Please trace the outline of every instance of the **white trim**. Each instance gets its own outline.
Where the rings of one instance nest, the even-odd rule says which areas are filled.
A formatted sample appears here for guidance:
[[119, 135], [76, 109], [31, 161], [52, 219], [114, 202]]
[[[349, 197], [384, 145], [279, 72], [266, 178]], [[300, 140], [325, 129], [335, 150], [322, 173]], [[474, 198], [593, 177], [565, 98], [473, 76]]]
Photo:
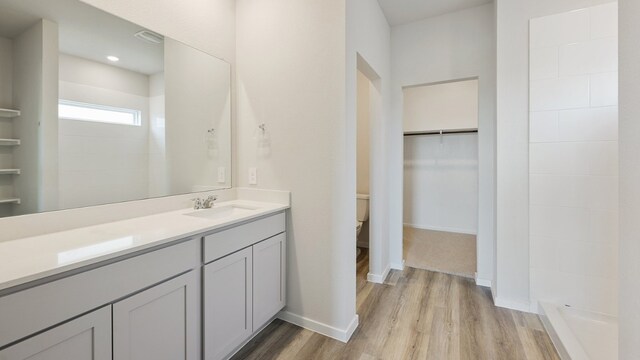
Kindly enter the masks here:
[[340, 329], [293, 313], [286, 311], [282, 311], [278, 314], [278, 318], [292, 324], [345, 343], [349, 340], [359, 324], [359, 316], [356, 314], [346, 329]]
[[385, 269], [382, 274], [377, 274], [371, 273], [371, 272], [367, 274], [367, 281], [374, 283], [383, 284], [391, 269], [390, 263], [389, 265], [388, 263]]
[[477, 286], [492, 288], [492, 281], [487, 279], [482, 279], [477, 277], [477, 273], [476, 272], [475, 282]]
[[536, 314], [541, 315], [541, 312], [542, 310], [539, 305], [537, 301], [532, 301], [530, 304], [530, 312]]
[[448, 232], [464, 234], [473, 235], [477, 235], [477, 229], [466, 229], [446, 227], [442, 227], [426, 225], [417, 224], [403, 223], [403, 226], [426, 230]]
[[355, 313], [354, 317], [347, 328], [346, 331], [345, 337], [343, 342], [347, 343], [350, 339], [357, 328], [359, 324], [359, 315]]
[[516, 301], [505, 299], [498, 297], [494, 297], [494, 306], [515, 310], [530, 313], [531, 311], [530, 302], [524, 302]]
[[369, 246], [369, 241], [358, 241], [357, 243], [357, 247], [363, 248], [367, 248], [368, 250]]
[[494, 285], [496, 285], [492, 283], [491, 292], [492, 300], [495, 306], [496, 302], [496, 297], [497, 289], [494, 289]]
[[391, 263], [390, 266], [391, 269], [396, 270], [403, 271], [405, 266], [405, 260], [403, 259], [401, 263]]

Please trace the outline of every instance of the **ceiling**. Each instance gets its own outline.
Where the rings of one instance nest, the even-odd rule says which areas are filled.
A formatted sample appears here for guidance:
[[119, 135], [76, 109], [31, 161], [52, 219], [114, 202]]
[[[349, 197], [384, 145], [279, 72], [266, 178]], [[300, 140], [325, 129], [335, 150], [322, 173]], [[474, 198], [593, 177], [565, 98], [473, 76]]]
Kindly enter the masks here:
[[[60, 52], [123, 68], [149, 75], [163, 71], [163, 44], [151, 44], [135, 38], [134, 34], [144, 28], [75, 0], [0, 0], [0, 37], [12, 39], [20, 34], [43, 18], [56, 22], [59, 27], [59, 42]], [[120, 57], [120, 61], [116, 63], [110, 62], [105, 57], [109, 55]]]
[[490, 0], [378, 0], [381, 7], [390, 25], [394, 26], [408, 23], [460, 10], [493, 2]]

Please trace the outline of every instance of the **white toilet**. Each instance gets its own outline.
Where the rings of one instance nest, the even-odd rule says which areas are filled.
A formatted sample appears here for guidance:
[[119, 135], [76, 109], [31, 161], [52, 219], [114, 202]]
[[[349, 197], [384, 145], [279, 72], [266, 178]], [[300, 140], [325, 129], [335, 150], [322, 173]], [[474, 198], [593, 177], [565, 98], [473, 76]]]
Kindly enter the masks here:
[[[357, 205], [356, 203], [357, 208], [356, 229], [356, 238], [360, 234], [363, 224], [368, 219], [369, 213], [369, 194], [357, 194]], [[358, 254], [360, 252], [358, 248]]]

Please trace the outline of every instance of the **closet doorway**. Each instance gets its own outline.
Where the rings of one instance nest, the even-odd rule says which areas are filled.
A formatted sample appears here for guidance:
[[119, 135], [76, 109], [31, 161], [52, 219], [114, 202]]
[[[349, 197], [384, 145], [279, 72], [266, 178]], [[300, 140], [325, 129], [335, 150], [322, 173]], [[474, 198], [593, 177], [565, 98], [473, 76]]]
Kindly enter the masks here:
[[404, 199], [403, 220], [404, 224], [403, 249], [406, 266], [474, 278], [477, 268], [478, 188], [478, 78], [473, 78], [407, 87], [403, 89], [404, 159]]

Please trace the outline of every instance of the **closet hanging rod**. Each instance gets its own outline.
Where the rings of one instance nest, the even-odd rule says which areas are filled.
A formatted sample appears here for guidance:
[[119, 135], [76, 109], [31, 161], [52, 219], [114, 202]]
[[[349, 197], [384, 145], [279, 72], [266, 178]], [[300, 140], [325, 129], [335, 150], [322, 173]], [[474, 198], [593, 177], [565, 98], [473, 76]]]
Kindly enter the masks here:
[[433, 135], [437, 135], [456, 134], [460, 134], [477, 133], [479, 129], [459, 129], [457, 130], [446, 130], [428, 131], [416, 132], [404, 133], [404, 136], [412, 136]]

